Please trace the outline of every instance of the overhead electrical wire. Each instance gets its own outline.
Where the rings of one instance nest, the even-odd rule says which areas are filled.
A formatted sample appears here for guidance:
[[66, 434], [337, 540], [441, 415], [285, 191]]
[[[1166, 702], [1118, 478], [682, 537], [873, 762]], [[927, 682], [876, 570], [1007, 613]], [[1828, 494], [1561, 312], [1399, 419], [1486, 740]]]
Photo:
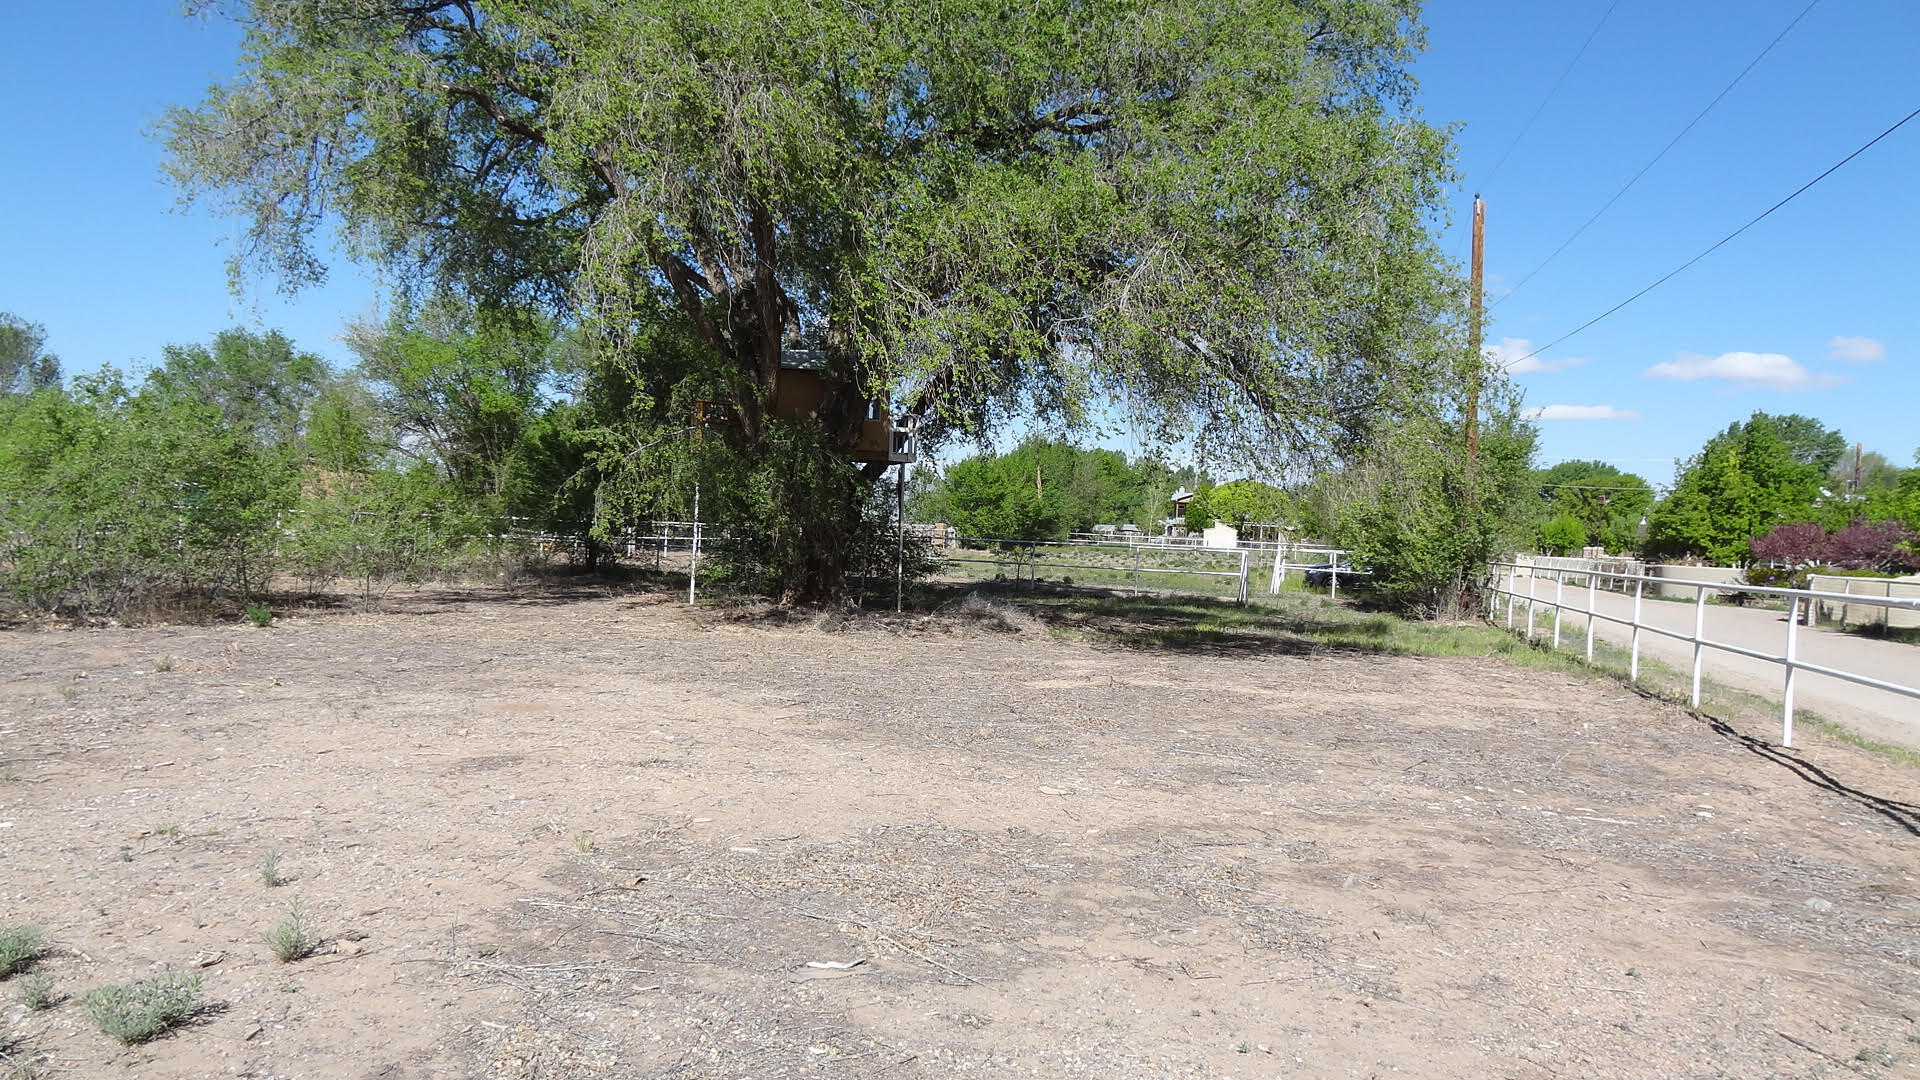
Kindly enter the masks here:
[[1587, 36], [1576, 53], [1547, 92], [1491, 171], [1482, 186], [1488, 187], [1538, 119], [1606, 23], [1619, 5], [1620, 0], [1614, 0]]
[[1491, 306], [1497, 306], [1507, 300], [1563, 252], [1629, 191], [1724, 99], [1822, 0], [1811, 0], [1806, 7], [1722, 88], [1673, 138], [1546, 257]]
[[1920, 107], [1911, 112], [1782, 199], [1704, 250], [1643, 288], [1567, 333], [1543, 345], [1515, 361], [1509, 367], [1533, 358], [1566, 341], [1622, 309], [1697, 263], [1792, 201], [1920, 115]]

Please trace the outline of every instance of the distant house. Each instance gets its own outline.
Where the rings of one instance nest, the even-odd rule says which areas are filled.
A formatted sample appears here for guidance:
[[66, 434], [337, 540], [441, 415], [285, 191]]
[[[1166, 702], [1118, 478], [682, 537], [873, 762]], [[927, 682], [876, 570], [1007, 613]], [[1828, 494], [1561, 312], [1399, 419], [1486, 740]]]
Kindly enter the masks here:
[[1173, 512], [1170, 517], [1184, 519], [1191, 501], [1197, 493], [1183, 488], [1176, 491], [1171, 497]]

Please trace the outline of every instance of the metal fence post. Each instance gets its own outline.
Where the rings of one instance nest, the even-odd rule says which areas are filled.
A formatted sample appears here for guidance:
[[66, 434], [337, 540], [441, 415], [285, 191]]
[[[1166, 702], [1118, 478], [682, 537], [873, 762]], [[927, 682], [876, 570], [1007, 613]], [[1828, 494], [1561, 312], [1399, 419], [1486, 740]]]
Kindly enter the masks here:
[[1693, 639], [1693, 649], [1690, 699], [1692, 708], [1698, 709], [1700, 704], [1706, 593], [1704, 586], [1696, 586], [1696, 622]]
[[1794, 702], [1796, 677], [1797, 631], [1801, 598], [1796, 596], [1790, 599], [1785, 659], [1782, 747], [1791, 748], [1794, 725]]
[[1141, 559], [1139, 546], [1130, 544], [1133, 557], [1132, 586], [1132, 596], [1139, 596], [1140, 568]]
[[1330, 592], [1329, 599], [1337, 599], [1339, 553], [1331, 555], [1329, 572]]
[[694, 518], [692, 530], [688, 595], [688, 605], [694, 604], [700, 542], [700, 487], [696, 482], [694, 492]]
[[1511, 631], [1516, 598], [1518, 564], [1508, 564], [1507, 585], [1505, 591], [1506, 618], [1505, 622], [1507, 630]]
[[1560, 646], [1561, 636], [1562, 610], [1562, 603], [1564, 596], [1565, 572], [1563, 568], [1556, 571], [1556, 591], [1554, 605], [1554, 624], [1552, 642], [1552, 647], [1557, 650]]
[[1642, 611], [1642, 604], [1645, 580], [1643, 576], [1636, 576], [1634, 603], [1630, 650], [1630, 682], [1637, 682], [1638, 674]]
[[1597, 598], [1597, 576], [1591, 573], [1587, 576], [1588, 594], [1585, 659], [1587, 664], [1591, 665], [1593, 661]]
[[1250, 552], [1246, 549], [1240, 549], [1240, 564], [1238, 588], [1238, 602], [1243, 606], [1250, 605], [1249, 586], [1249, 576]]
[[1537, 572], [1537, 563], [1534, 567], [1530, 567], [1529, 578], [1529, 593], [1527, 601], [1527, 617], [1526, 638], [1530, 641], [1534, 635], [1535, 623]]

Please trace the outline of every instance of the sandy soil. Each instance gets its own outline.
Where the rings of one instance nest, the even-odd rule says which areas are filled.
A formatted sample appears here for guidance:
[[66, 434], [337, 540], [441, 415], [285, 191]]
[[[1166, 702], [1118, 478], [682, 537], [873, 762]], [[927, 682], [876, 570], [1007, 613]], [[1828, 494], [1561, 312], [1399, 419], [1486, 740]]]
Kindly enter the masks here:
[[[266, 631], [243, 626], [0, 631], [0, 922], [38, 922], [55, 942], [42, 964], [68, 998], [45, 1013], [0, 1000], [13, 1058], [88, 1077], [1183, 1077], [1759, 1077], [1920, 1074], [1920, 817], [1914, 773], [1833, 742], [1784, 752], [1604, 683], [1468, 660], [1411, 659], [1227, 641], [1197, 651], [1124, 646], [1089, 632], [1129, 626], [1051, 625], [991, 607], [833, 623], [769, 611], [690, 611], [663, 595], [582, 591], [418, 595], [381, 614], [295, 613]], [[186, 1028], [126, 1050], [92, 1030], [77, 995], [166, 966], [203, 970], [210, 1008]], [[297, 895], [324, 941], [309, 959], [277, 964], [261, 938]], [[264, 885], [257, 865], [278, 850], [287, 884]]]

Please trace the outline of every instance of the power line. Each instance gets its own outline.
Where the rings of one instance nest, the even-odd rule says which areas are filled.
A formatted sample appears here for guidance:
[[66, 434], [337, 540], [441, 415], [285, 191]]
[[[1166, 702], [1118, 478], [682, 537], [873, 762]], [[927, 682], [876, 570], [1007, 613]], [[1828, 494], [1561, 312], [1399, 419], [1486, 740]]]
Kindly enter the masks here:
[[1581, 236], [1661, 160], [1731, 92], [1820, 2], [1812, 1], [1764, 48], [1695, 116], [1651, 159], [1541, 262], [1525, 275], [1496, 302], [1495, 306], [1506, 301]]
[[1614, 0], [1586, 38], [1572, 59], [1553, 84], [1489, 174], [1482, 187], [1489, 186], [1555, 95], [1619, 4], [1621, 0]]
[[1622, 309], [1697, 263], [1789, 203], [1920, 115], [1920, 108], [1917, 108], [1796, 190], [1692, 258], [1617, 304], [1572, 330], [1513, 362], [1517, 364], [1537, 356], [1584, 331]]

